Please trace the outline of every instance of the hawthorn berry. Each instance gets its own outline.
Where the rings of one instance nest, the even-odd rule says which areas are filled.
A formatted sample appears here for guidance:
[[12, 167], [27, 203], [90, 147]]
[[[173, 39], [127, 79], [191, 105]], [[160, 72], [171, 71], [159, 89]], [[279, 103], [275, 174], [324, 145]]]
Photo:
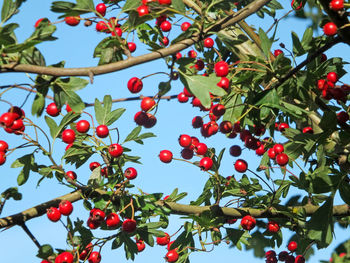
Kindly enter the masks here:
[[275, 144], [273, 147], [274, 152], [277, 154], [279, 154], [283, 152], [284, 150], [284, 146], [281, 144]]
[[106, 138], [109, 134], [109, 130], [107, 126], [105, 125], [100, 125], [96, 127], [96, 133], [98, 137], [102, 138]]
[[142, 252], [145, 248], [145, 244], [143, 240], [137, 240], [136, 243], [138, 252]]
[[40, 23], [46, 18], [41, 18], [37, 20], [34, 26], [36, 29], [40, 24]]
[[219, 117], [223, 115], [224, 115], [224, 114], [226, 111], [226, 109], [224, 105], [220, 104], [217, 104], [212, 106], [212, 111], [215, 116]]
[[135, 179], [137, 176], [137, 170], [135, 168], [131, 167], [127, 168], [124, 172], [124, 176], [129, 180]]
[[50, 207], [47, 211], [47, 216], [50, 221], [55, 222], [59, 221], [61, 217], [61, 214], [59, 210], [55, 207]]
[[91, 219], [90, 217], [87, 221], [87, 226], [91, 229], [96, 229], [101, 225], [101, 221]]
[[138, 7], [137, 10], [139, 17], [141, 17], [145, 15], [149, 14], [149, 9], [147, 5], [142, 5]]
[[91, 263], [100, 263], [101, 259], [101, 256], [99, 252], [95, 251], [93, 252], [91, 252], [90, 257], [89, 255], [88, 262]]
[[89, 165], [89, 169], [92, 171], [98, 167], [102, 165], [101, 164], [97, 162], [91, 162]]
[[289, 125], [286, 123], [281, 123], [278, 125], [278, 129], [281, 133], [282, 132], [287, 128], [289, 128]]
[[191, 146], [191, 141], [192, 143], [191, 136], [184, 134], [182, 134], [178, 139], [179, 145], [186, 148], [187, 147]]
[[205, 37], [203, 44], [204, 42], [204, 47], [208, 48], [212, 48], [214, 45], [214, 40], [212, 38], [208, 37], [206, 39]]
[[192, 58], [196, 58], [197, 56], [197, 52], [195, 50], [192, 50], [188, 51], [188, 57]]
[[160, 160], [165, 163], [170, 163], [172, 161], [173, 155], [171, 151], [167, 150], [162, 150], [159, 155]]
[[275, 49], [277, 50], [274, 50], [274, 56], [277, 57], [281, 54], [285, 53], [281, 50], [279, 49]]
[[219, 128], [221, 133], [228, 134], [226, 133], [231, 133], [233, 128], [232, 123], [229, 121], [224, 121], [220, 123]]
[[297, 243], [295, 241], [291, 241], [291, 243], [290, 241], [287, 247], [290, 252], [293, 252], [297, 250]]
[[231, 146], [229, 150], [230, 154], [231, 155], [235, 157], [236, 157], [240, 156], [242, 151], [240, 146], [236, 145], [232, 145], [234, 146]]
[[161, 41], [161, 44], [165, 45], [163, 46], [168, 46], [169, 44], [169, 38], [165, 36], [164, 36]]
[[205, 155], [207, 153], [207, 149], [208, 149], [206, 144], [204, 143], [198, 143], [195, 147], [195, 152], [199, 155]]
[[141, 102], [141, 109], [146, 112], [152, 109], [156, 103], [154, 99], [149, 97], [144, 97]]
[[172, 26], [170, 22], [169, 21], [165, 21], [160, 24], [160, 29], [164, 32], [169, 32], [171, 30]]
[[5, 152], [8, 150], [8, 146], [9, 147], [7, 142], [2, 140], [0, 140], [0, 152]]
[[181, 25], [181, 30], [184, 31], [185, 31], [192, 25], [188, 22], [183, 22]]
[[192, 127], [194, 128], [198, 128], [202, 127], [203, 123], [203, 121], [202, 117], [198, 116], [195, 116], [192, 120]]
[[68, 144], [73, 143], [75, 140], [75, 131], [71, 129], [67, 129], [62, 132], [62, 141]]
[[80, 22], [80, 16], [67, 16], [69, 17], [65, 17], [64, 20], [67, 25], [73, 26], [77, 26]]
[[268, 157], [271, 159], [275, 159], [276, 155], [276, 154], [273, 148], [270, 148], [268, 151]]
[[344, 7], [344, 1], [342, 0], [332, 0], [329, 5], [330, 9], [332, 9], [334, 11], [339, 11], [343, 9]]
[[61, 253], [56, 257], [55, 262], [56, 263], [73, 263], [74, 259], [74, 257], [72, 253], [66, 251]]
[[101, 16], [105, 16], [106, 12], [106, 5], [103, 3], [99, 3], [98, 5], [97, 3], [95, 10], [96, 8], [96, 12], [100, 14]]
[[136, 44], [133, 42], [128, 42], [127, 45], [130, 52], [133, 53], [136, 49]]
[[67, 173], [66, 171], [66, 176], [72, 180], [76, 180], [77, 176], [75, 172], [73, 171], [68, 171]]
[[136, 229], [136, 221], [133, 219], [125, 219], [123, 223], [122, 224], [122, 229], [124, 232], [131, 233], [135, 231]]
[[170, 237], [168, 233], [164, 233], [164, 236], [162, 237], [157, 237], [156, 240], [157, 244], [163, 246], [167, 245], [169, 243], [170, 239]]
[[302, 132], [305, 133], [313, 134], [314, 132], [313, 133], [313, 128], [309, 126], [304, 128], [303, 128]]
[[262, 156], [266, 151], [264, 144], [261, 144], [258, 149], [255, 150], [255, 151], [258, 156]]
[[281, 251], [278, 255], [278, 260], [281, 261], [286, 261], [286, 260], [289, 255], [290, 254], [286, 251]]
[[189, 98], [182, 92], [180, 92], [177, 97], [177, 98], [180, 103], [184, 103], [188, 102]]
[[165, 258], [167, 261], [168, 262], [176, 262], [179, 256], [176, 250], [177, 249], [173, 249], [173, 250], [168, 251], [165, 257]]
[[226, 77], [228, 75], [229, 69], [228, 64], [224, 61], [220, 61], [216, 63], [214, 67], [214, 70], [216, 74], [216, 76], [221, 77]]
[[63, 215], [67, 216], [71, 214], [73, 210], [73, 206], [71, 202], [67, 200], [62, 200], [59, 205], [59, 212]]
[[276, 163], [281, 166], [285, 166], [289, 161], [289, 159], [288, 155], [284, 153], [279, 153], [281, 154], [277, 154], [276, 159]]
[[327, 75], [327, 80], [333, 83], [336, 83], [338, 79], [338, 75], [334, 72], [329, 72]]
[[243, 173], [248, 169], [248, 165], [246, 161], [242, 159], [238, 159], [235, 163], [234, 166], [236, 171], [242, 173]]
[[280, 229], [280, 227], [278, 223], [274, 221], [269, 221], [267, 225], [267, 230], [272, 233], [277, 233]]
[[213, 160], [209, 157], [204, 157], [200, 160], [199, 164], [199, 168], [200, 166], [201, 170], [206, 171], [210, 170], [212, 168], [213, 164]]
[[120, 222], [120, 220], [118, 214], [114, 213], [111, 213], [107, 215], [106, 220], [106, 225], [109, 227], [113, 227], [117, 226]]
[[158, 3], [162, 5], [169, 5], [173, 2], [170, 0], [158, 0]]
[[141, 91], [143, 87], [143, 83], [142, 80], [136, 77], [133, 77], [128, 81], [127, 86], [128, 88], [131, 93], [137, 93]]
[[46, 108], [46, 110], [47, 114], [53, 117], [55, 117], [59, 115], [61, 111], [61, 110], [57, 108], [57, 105], [53, 102], [49, 104], [48, 105]]
[[253, 217], [249, 215], [244, 216], [241, 220], [241, 223], [240, 223], [243, 229], [248, 230], [250, 230], [254, 228], [256, 224], [256, 219]]
[[119, 144], [114, 143], [116, 144], [111, 144], [108, 149], [109, 154], [113, 157], [118, 157], [122, 155], [123, 153], [123, 147]]
[[337, 27], [333, 22], [329, 22], [327, 23], [323, 26], [323, 30], [324, 34], [328, 36], [332, 36], [336, 34], [337, 32]]
[[96, 208], [94, 208], [90, 210], [90, 218], [93, 220], [95, 220], [100, 222], [104, 220], [105, 218], [105, 212], [103, 210]]
[[140, 111], [136, 113], [134, 117], [134, 120], [136, 124], [142, 126], [147, 122], [148, 118], [147, 113], [143, 112], [144, 111]]
[[81, 120], [77, 122], [76, 127], [77, 131], [80, 133], [86, 133], [90, 128], [90, 123], [86, 120]]
[[157, 121], [156, 117], [152, 114], [150, 113], [146, 113], [146, 117], [147, 117], [145, 121], [145, 123], [143, 123], [143, 126], [146, 128], [152, 128], [154, 125], [155, 127], [155, 125]]
[[305, 258], [301, 255], [297, 255], [294, 262], [297, 263], [305, 263]]
[[181, 154], [182, 158], [188, 160], [192, 158], [194, 154], [193, 150], [188, 148], [184, 148], [183, 150], [182, 148]]

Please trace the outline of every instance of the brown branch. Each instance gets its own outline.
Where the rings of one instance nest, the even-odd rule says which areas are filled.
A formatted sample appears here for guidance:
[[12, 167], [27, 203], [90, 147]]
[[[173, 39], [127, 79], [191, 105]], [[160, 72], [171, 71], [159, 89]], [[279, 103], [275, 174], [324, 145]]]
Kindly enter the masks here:
[[33, 242], [38, 248], [39, 250], [41, 247], [41, 246], [37, 239], [35, 237], [24, 223], [23, 223], [20, 225], [25, 232], [30, 238]]
[[[241, 218], [246, 215], [251, 215], [257, 218], [286, 218], [286, 211], [280, 211], [273, 207], [266, 209], [248, 208], [233, 208], [214, 206], [197, 206], [180, 204], [173, 202], [157, 201], [156, 204], [170, 209], [172, 214], [183, 215], [196, 214], [200, 214], [206, 211], [211, 211], [215, 213], [219, 216], [224, 216], [234, 218]], [[8, 228], [15, 225], [22, 225], [27, 221], [34, 218], [39, 217], [45, 214], [48, 208], [53, 206], [57, 207], [61, 200], [67, 200], [73, 203], [82, 199], [84, 194], [89, 192], [89, 188], [83, 188], [81, 189], [56, 198], [16, 214], [2, 218], [0, 218], [0, 228]], [[308, 204], [303, 206], [285, 207], [291, 214], [295, 214], [302, 209], [304, 210], [306, 216], [311, 216], [316, 212], [319, 206]], [[345, 205], [338, 205], [333, 207], [333, 216], [350, 216], [350, 209], [348, 205], [344, 204]], [[100, 194], [104, 194], [104, 190], [94, 190]]]
[[[17, 72], [23, 72], [41, 74], [53, 76], [91, 76], [92, 73], [94, 76], [114, 72], [161, 58], [163, 58], [176, 53], [192, 45], [201, 40], [201, 35], [197, 33], [191, 37], [173, 45], [167, 48], [164, 48], [147, 54], [136, 57], [131, 57], [125, 60], [100, 66], [77, 68], [58, 68], [41, 66], [22, 64], [13, 63], [2, 65], [0, 67], [0, 73]], [[215, 31], [217, 32], [242, 20], [254, 13], [272, 0], [256, 0], [237, 12], [220, 20], [203, 31], [203, 35], [209, 35]]]

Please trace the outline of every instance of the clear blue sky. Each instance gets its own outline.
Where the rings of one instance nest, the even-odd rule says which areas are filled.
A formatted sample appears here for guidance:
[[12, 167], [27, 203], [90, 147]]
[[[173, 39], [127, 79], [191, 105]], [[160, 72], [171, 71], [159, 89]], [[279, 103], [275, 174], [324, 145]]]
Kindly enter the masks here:
[[[180, 202], [187, 203], [197, 197], [207, 179], [207, 175], [194, 166], [179, 162], [164, 164], [158, 160], [159, 150], [170, 149], [176, 157], [180, 156], [180, 147], [177, 142], [178, 135], [183, 133], [198, 137], [210, 147], [214, 147], [218, 150], [239, 143], [238, 139], [228, 140], [224, 135], [220, 134], [204, 140], [199, 131], [192, 129], [190, 123], [194, 115], [203, 115], [189, 104], [180, 104], [175, 100], [172, 101], [161, 101], [157, 115], [158, 123], [152, 130], [158, 137], [145, 140], [145, 144], [141, 146], [134, 143], [129, 143], [125, 146], [132, 148], [132, 153], [141, 156], [143, 165], [134, 165], [139, 174], [134, 184], [145, 192], [163, 192], [168, 195], [176, 186], [183, 192], [187, 192], [188, 196]], [[62, 23], [57, 25], [58, 29], [55, 34], [60, 40], [41, 44], [37, 47], [45, 54], [47, 65], [66, 60], [66, 67], [76, 67], [91, 66], [97, 64], [97, 60], [92, 58], [94, 47], [106, 35], [96, 33], [93, 27], [87, 28], [82, 25], [72, 28]], [[126, 87], [127, 80], [134, 76], [141, 77], [162, 69], [166, 71], [165, 64], [161, 59], [150, 63], [107, 75], [95, 77], [94, 84], [89, 84], [87, 88], [79, 93], [85, 102], [93, 102], [96, 97], [101, 100], [105, 94], [110, 94], [114, 98], [132, 97]], [[2, 216], [9, 215], [69, 192], [68, 188], [57, 185], [55, 180], [47, 180], [41, 183], [40, 187], [36, 188], [38, 175], [32, 174], [28, 182], [19, 189], [23, 194], [23, 200], [19, 202], [9, 201], [4, 210]], [[35, 257], [36, 247], [19, 227], [14, 227], [0, 233], [1, 262], [41, 262]], [[33, 26], [36, 20], [42, 17], [48, 17], [52, 22], [57, 20], [56, 14], [50, 12], [50, 1], [27, 1], [21, 8], [21, 12], [10, 21], [20, 23], [20, 28], [15, 31], [20, 42], [29, 37], [33, 30]], [[49, 222], [44, 216], [27, 222], [28, 227], [42, 244], [48, 243], [58, 248], [68, 248], [65, 243], [66, 232], [61, 224]], [[247, 252], [229, 248], [223, 244], [210, 253], [192, 253], [191, 258], [192, 262], [208, 262], [229, 260], [243, 260], [251, 262], [261, 262], [265, 260], [254, 258], [251, 251]], [[128, 108], [126, 112], [116, 123], [123, 140], [134, 127], [133, 116], [139, 109], [139, 101], [113, 104], [114, 109], [120, 107]], [[27, 151], [22, 150], [9, 156], [6, 164], [1, 167], [2, 182], [0, 186], [0, 192], [11, 186], [16, 185], [16, 180], [19, 170], [9, 168], [11, 163]], [[280, 23], [280, 39], [290, 48], [290, 29], [300, 33], [307, 26], [304, 21], [299, 21], [288, 19]], [[165, 248], [156, 246], [152, 248], [147, 247], [145, 251], [136, 256], [135, 262], [164, 262]], [[110, 251], [108, 244], [102, 251], [102, 262], [125, 262], [124, 252], [122, 248]], [[144, 88], [140, 94], [145, 95], [154, 95], [157, 91], [159, 81], [167, 80], [162, 76], [154, 76], [144, 80]], [[347, 238], [345, 231], [341, 230], [337, 234], [335, 243], [327, 249], [319, 251], [310, 261], [315, 262], [322, 259], [328, 259], [335, 245]], [[24, 73], [0, 74], [0, 85], [30, 82]], [[19, 90], [13, 90], [7, 93], [2, 97], [18, 105], [22, 103], [27, 93]], [[234, 174], [233, 163], [234, 159], [226, 153], [221, 170], [222, 175], [226, 176]], [[11, 148], [21, 144], [20, 137], [8, 134], [0, 129], [0, 138], [8, 141]], [[88, 211], [84, 210], [80, 201], [74, 204], [73, 219], [77, 217], [86, 220], [88, 216]], [[170, 226], [166, 231], [171, 234], [177, 231], [182, 221], [175, 216], [170, 219]], [[80, 181], [86, 182], [90, 173], [87, 164], [76, 171]], [[245, 150], [242, 156], [248, 160], [252, 168], [259, 162], [254, 153]], [[273, 23], [271, 17], [264, 20], [247, 20], [266, 29]], [[60, 160], [64, 150], [65, 145], [58, 141], [55, 146], [56, 160]], [[184, 86], [178, 81], [173, 83], [170, 95], [179, 93]], [[338, 46], [327, 53], [328, 57], [336, 56], [340, 49], [348, 50], [348, 47]], [[31, 103], [34, 97], [32, 94], [24, 108], [29, 116]], [[134, 56], [147, 52], [140, 43]], [[44, 127], [43, 118], [38, 119], [32, 118]], [[288, 238], [286, 234], [284, 244], [277, 251], [282, 251]], [[170, 38], [174, 38], [178, 30], [170, 33]], [[102, 236], [106, 233], [96, 230], [97, 236]], [[3, 104], [2, 111], [7, 110], [7, 105]], [[47, 161], [39, 158], [39, 163]], [[88, 112], [93, 113], [93, 109], [89, 108]], [[277, 44], [272, 48], [278, 48]]]

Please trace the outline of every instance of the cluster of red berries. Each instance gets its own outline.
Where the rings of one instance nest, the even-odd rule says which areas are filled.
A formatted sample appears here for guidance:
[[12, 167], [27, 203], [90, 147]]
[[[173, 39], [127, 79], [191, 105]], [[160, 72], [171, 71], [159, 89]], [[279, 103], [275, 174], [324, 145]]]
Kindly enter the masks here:
[[321, 91], [321, 95], [323, 99], [329, 100], [334, 99], [338, 101], [346, 102], [347, 96], [350, 91], [350, 90], [349, 86], [345, 85], [338, 87], [335, 85], [338, 80], [338, 75], [334, 72], [329, 72], [326, 77], [325, 79], [319, 79], [317, 82], [317, 89]]
[[7, 112], [3, 113], [0, 117], [0, 123], [1, 125], [7, 133], [12, 133], [18, 135], [20, 135], [24, 133], [25, 127], [23, 121], [25, 117], [25, 115], [24, 111], [20, 108], [16, 106], [12, 106]]
[[72, 212], [73, 210], [73, 206], [71, 202], [67, 200], [63, 200], [59, 203], [59, 207], [58, 208], [54, 207], [50, 207], [47, 211], [47, 216], [50, 221], [55, 222], [59, 221], [61, 217], [61, 215], [69, 216]]
[[[79, 259], [82, 260], [88, 260], [89, 263], [100, 263], [101, 261], [101, 255], [99, 252], [95, 251], [93, 253], [93, 247], [91, 243], [87, 245], [85, 249], [83, 249], [79, 255]], [[66, 251], [59, 254], [58, 255], [55, 259], [55, 263], [73, 263], [74, 261], [74, 255], [70, 252]], [[40, 263], [51, 263], [51, 262], [47, 260], [44, 260]]]
[[265, 262], [268, 263], [276, 263], [279, 261], [289, 263], [305, 263], [305, 258], [301, 255], [294, 256], [293, 254], [297, 249], [297, 244], [295, 241], [291, 241], [288, 245], [287, 247], [289, 251], [282, 251], [277, 255], [275, 251], [274, 250], [270, 250], [265, 253]]
[[334, 11], [339, 11], [343, 10], [344, 6], [344, 1], [342, 0], [331, 0], [329, 4], [330, 9]]
[[134, 117], [134, 122], [135, 120], [136, 124], [142, 126], [146, 128], [151, 128], [156, 124], [157, 120], [155, 116], [148, 111], [150, 111], [154, 109], [156, 105], [156, 103], [154, 99], [149, 97], [144, 97], [141, 102], [141, 109], [142, 111], [137, 112]]
[[173, 241], [170, 242], [170, 237], [168, 233], [165, 233], [164, 236], [156, 238], [156, 243], [159, 245], [163, 246], [167, 246], [167, 249], [168, 251], [165, 257], [165, 258], [167, 261], [168, 262], [176, 262], [179, 256], [176, 247], [175, 249], [171, 249], [171, 245], [175, 242]]
[[273, 147], [269, 149], [267, 153], [269, 158], [276, 161], [277, 164], [281, 166], [284, 166], [289, 162], [289, 158], [287, 154], [285, 153], [284, 152], [284, 146], [281, 144], [278, 143], [273, 146]]

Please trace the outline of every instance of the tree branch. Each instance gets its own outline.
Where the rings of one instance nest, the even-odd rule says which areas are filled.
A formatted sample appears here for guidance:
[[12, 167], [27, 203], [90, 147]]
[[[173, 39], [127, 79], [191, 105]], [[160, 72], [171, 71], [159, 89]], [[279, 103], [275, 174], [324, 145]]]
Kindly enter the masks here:
[[[92, 73], [95, 76], [105, 74], [122, 70], [130, 67], [148, 62], [174, 54], [193, 45], [195, 43], [201, 40], [201, 35], [197, 33], [191, 37], [173, 45], [167, 48], [164, 48], [147, 54], [136, 57], [131, 57], [125, 60], [100, 66], [77, 68], [60, 68], [41, 66], [22, 64], [13, 63], [2, 65], [0, 67], [0, 73], [17, 72], [23, 72], [48, 75], [53, 76], [91, 76]], [[257, 11], [272, 0], [256, 0], [237, 12], [220, 20], [213, 25], [204, 30], [204, 35], [210, 35], [213, 31], [217, 32], [244, 19]]]
[[[194, 214], [198, 215], [206, 211], [211, 211], [220, 216], [224, 216], [234, 218], [241, 218], [246, 215], [251, 215], [257, 218], [286, 218], [286, 210], [280, 211], [273, 207], [266, 209], [248, 208], [250, 207], [240, 208], [232, 208], [215, 206], [197, 206], [180, 204], [173, 202], [157, 201], [156, 204], [171, 209], [171, 214], [184, 215]], [[48, 208], [53, 207], [51, 206], [57, 207], [61, 200], [67, 200], [73, 203], [82, 199], [84, 194], [91, 190], [88, 188], [83, 188], [78, 190], [51, 200], [13, 215], [2, 218], [0, 218], [0, 228], [8, 228], [15, 225], [22, 225], [27, 221], [34, 218], [39, 217], [45, 214]], [[304, 209], [306, 216], [312, 216], [320, 206], [313, 205], [308, 204], [304, 206], [285, 207], [290, 213], [295, 214], [302, 209]], [[350, 209], [348, 205], [344, 204], [345, 205], [338, 205], [333, 207], [333, 216], [350, 216]], [[101, 190], [94, 190], [102, 194], [105, 192]]]

